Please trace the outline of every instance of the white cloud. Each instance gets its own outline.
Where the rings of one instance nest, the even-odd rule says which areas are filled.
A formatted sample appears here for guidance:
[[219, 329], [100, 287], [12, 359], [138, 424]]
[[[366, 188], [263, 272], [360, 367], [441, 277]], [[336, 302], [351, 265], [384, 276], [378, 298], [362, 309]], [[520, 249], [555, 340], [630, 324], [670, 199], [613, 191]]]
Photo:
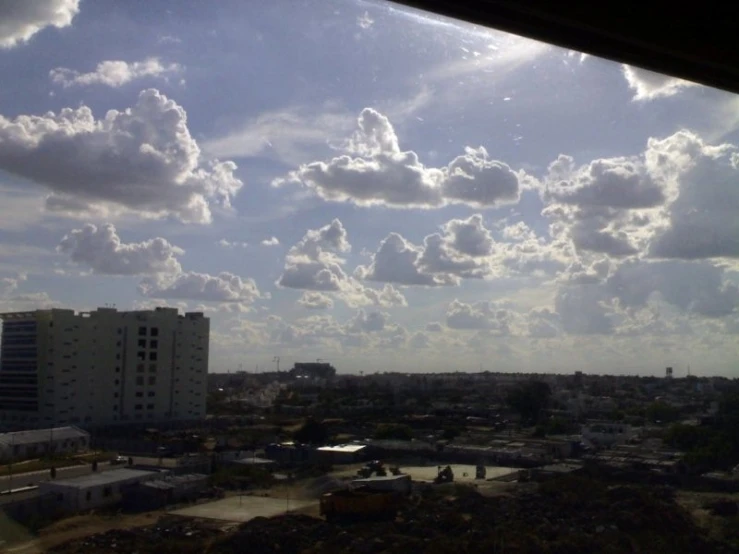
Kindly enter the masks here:
[[248, 247], [248, 243], [244, 241], [230, 241], [226, 239], [220, 239], [217, 243], [219, 247], [226, 249], [246, 248]]
[[353, 118], [345, 111], [330, 103], [319, 108], [292, 107], [277, 111], [265, 112], [234, 129], [204, 142], [203, 150], [214, 157], [250, 157], [263, 156], [277, 159], [286, 163], [299, 164], [311, 159], [314, 155], [317, 147], [327, 147], [332, 141], [337, 141], [352, 129]]
[[490, 302], [477, 302], [473, 304], [468, 304], [455, 299], [449, 304], [446, 315], [446, 324], [450, 329], [471, 330], [487, 330], [498, 336], [503, 336], [511, 334], [512, 311], [502, 308]]
[[162, 274], [152, 277], [144, 278], [139, 285], [139, 292], [144, 296], [152, 298], [165, 298], [195, 300], [207, 302], [225, 302], [249, 304], [262, 297], [253, 279], [243, 279], [236, 275], [226, 272], [222, 272], [217, 275], [212, 275], [193, 272], [185, 272], [171, 276]]
[[348, 252], [351, 248], [347, 238], [347, 233], [340, 220], [334, 219], [331, 223], [317, 230], [309, 230], [301, 241], [289, 250], [286, 256], [285, 269], [277, 284], [282, 287], [322, 291], [340, 291], [340, 282], [348, 279], [342, 267], [344, 260], [336, 254]]
[[627, 81], [629, 87], [634, 91], [634, 95], [633, 99], [637, 101], [646, 101], [658, 98], [671, 96], [688, 87], [697, 86], [697, 84], [677, 78], [624, 64], [622, 67], [623, 74]]
[[305, 291], [297, 302], [297, 304], [307, 309], [319, 310], [326, 309], [331, 309], [333, 306], [333, 300], [329, 297], [319, 292], [309, 291]]
[[558, 314], [554, 313], [547, 308], [531, 310], [528, 315], [528, 336], [535, 338], [553, 338], [559, 335], [560, 318]]
[[613, 312], [610, 305], [610, 297], [599, 285], [581, 285], [579, 286], [564, 286], [558, 290], [555, 300], [555, 311], [559, 316], [563, 330], [567, 333], [577, 335], [611, 334], [614, 329]]
[[518, 201], [520, 190], [519, 181], [526, 176], [523, 172], [515, 173], [505, 163], [489, 159], [487, 151], [483, 148], [466, 148], [465, 154], [456, 158], [447, 167], [433, 168], [424, 166], [414, 151], [401, 151], [394, 128], [386, 116], [371, 108], [364, 108], [357, 121], [358, 129], [345, 145], [346, 153], [327, 162], [314, 162], [302, 165], [286, 177], [273, 181], [273, 186], [282, 186], [289, 183], [298, 183], [314, 191], [326, 201], [351, 202], [363, 206], [381, 205], [399, 208], [437, 208], [452, 202], [482, 207], [491, 207]]
[[96, 273], [114, 275], [139, 275], [161, 273], [180, 273], [182, 268], [176, 257], [184, 253], [182, 249], [172, 245], [165, 239], [159, 237], [136, 243], [123, 243], [112, 224], [106, 224], [99, 226], [88, 224], [82, 228], [73, 230], [63, 237], [58, 247], [59, 251], [68, 255], [74, 263], [87, 265]]
[[692, 259], [711, 258], [739, 258], [739, 172], [739, 148], [729, 144], [710, 146], [694, 134], [683, 131], [661, 140], [650, 139], [646, 155], [653, 171], [674, 179], [679, 193], [669, 205], [667, 216], [669, 220], [656, 234], [650, 245], [649, 254], [654, 257]]
[[367, 313], [363, 310], [360, 309], [347, 325], [347, 331], [356, 333], [365, 332], [376, 332], [381, 331], [384, 329], [389, 317], [388, 314], [380, 312], [373, 312]]
[[37, 33], [46, 27], [51, 26], [58, 28], [63, 28], [71, 25], [73, 19], [79, 10], [79, 0], [7, 0], [0, 3], [0, 48], [11, 48], [29, 40]]
[[38, 309], [45, 309], [57, 307], [61, 307], [61, 303], [50, 298], [47, 292], [41, 292], [21, 293], [17, 291], [23, 282], [27, 281], [27, 275], [24, 273], [18, 273], [11, 277], [4, 277], [0, 278], [0, 312], [28, 311]]
[[333, 293], [351, 307], [374, 305], [383, 307], [406, 306], [407, 302], [403, 295], [393, 287], [388, 285], [379, 290], [365, 286], [344, 271], [345, 260], [337, 254], [349, 252], [351, 248], [346, 230], [338, 219], [334, 219], [330, 224], [315, 230], [309, 230], [300, 242], [291, 248], [286, 255], [284, 271], [276, 284], [281, 287]]
[[182, 67], [176, 63], [164, 64], [156, 56], [137, 62], [128, 62], [120, 60], [109, 60], [98, 63], [94, 72], [83, 73], [67, 68], [60, 67], [50, 70], [49, 75], [53, 82], [66, 88], [74, 86], [103, 85], [116, 88], [135, 80], [147, 77], [155, 77], [171, 75], [182, 71]]
[[445, 234], [449, 236], [449, 241], [450, 246], [460, 253], [475, 257], [482, 256], [487, 256], [492, 253], [494, 245], [494, 241], [490, 232], [484, 225], [483, 215], [475, 214], [465, 220], [457, 219], [452, 219], [442, 226]]
[[274, 236], [271, 237], [271, 238], [261, 241], [261, 245], [264, 246], [277, 246], [281, 243], [280, 242], [278, 238]]
[[363, 15], [357, 18], [357, 24], [363, 29], [369, 29], [374, 23], [374, 21], [366, 10]]
[[407, 343], [413, 348], [427, 348], [430, 346], [431, 340], [429, 336], [425, 333], [421, 332], [415, 332], [411, 337]]
[[367, 266], [358, 266], [354, 273], [360, 279], [404, 285], [438, 286], [443, 285], [456, 285], [460, 281], [450, 274], [434, 275], [421, 272], [418, 266], [423, 250], [407, 241], [400, 235], [396, 233], [390, 233], [381, 243], [377, 252], [373, 254], [371, 263]]
[[135, 106], [124, 111], [110, 110], [103, 119], [95, 119], [90, 108], [83, 106], [76, 109], [66, 108], [58, 114], [50, 112], [42, 116], [19, 116], [12, 121], [0, 116], [0, 169], [48, 187], [53, 193], [47, 200], [47, 208], [68, 211], [104, 210], [109, 207], [134, 210], [141, 215], [158, 216], [172, 215], [186, 222], [208, 223], [212, 219], [211, 204], [230, 207], [230, 200], [244, 184], [234, 176], [235, 163], [214, 161], [200, 165], [200, 149], [188, 130], [185, 110], [153, 88], [141, 92]]

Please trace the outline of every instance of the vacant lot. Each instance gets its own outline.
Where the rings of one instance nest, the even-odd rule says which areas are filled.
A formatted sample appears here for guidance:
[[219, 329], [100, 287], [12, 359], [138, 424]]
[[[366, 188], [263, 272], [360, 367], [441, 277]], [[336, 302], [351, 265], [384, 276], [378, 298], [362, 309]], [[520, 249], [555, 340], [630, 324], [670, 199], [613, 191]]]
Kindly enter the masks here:
[[234, 522], [245, 522], [257, 517], [269, 517], [282, 514], [288, 511], [302, 510], [316, 504], [315, 501], [293, 499], [286, 497], [281, 498], [243, 495], [244, 496], [235, 496], [182, 509], [171, 512], [173, 515], [212, 519]]

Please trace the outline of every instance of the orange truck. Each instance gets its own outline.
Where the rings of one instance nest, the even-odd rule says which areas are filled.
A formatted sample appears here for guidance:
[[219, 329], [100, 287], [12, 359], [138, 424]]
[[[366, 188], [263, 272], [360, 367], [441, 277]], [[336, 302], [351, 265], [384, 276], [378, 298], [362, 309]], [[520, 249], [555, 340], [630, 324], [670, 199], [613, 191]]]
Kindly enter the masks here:
[[329, 521], [338, 520], [361, 520], [394, 519], [398, 510], [404, 501], [404, 496], [396, 491], [381, 491], [364, 488], [349, 490], [342, 490], [324, 494], [320, 501], [320, 514]]

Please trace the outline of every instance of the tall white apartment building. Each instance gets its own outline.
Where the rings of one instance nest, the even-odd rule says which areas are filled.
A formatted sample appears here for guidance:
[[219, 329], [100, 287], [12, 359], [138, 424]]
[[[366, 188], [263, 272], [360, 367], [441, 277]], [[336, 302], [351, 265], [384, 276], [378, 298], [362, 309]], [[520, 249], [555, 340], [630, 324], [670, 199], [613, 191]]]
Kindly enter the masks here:
[[0, 426], [22, 428], [47, 427], [74, 424], [84, 426], [200, 419], [205, 418], [209, 345], [209, 320], [200, 313], [179, 314], [177, 308], [157, 308], [153, 310], [120, 312], [113, 308], [99, 308], [95, 311], [76, 313], [72, 310], [54, 309], [0, 314], [3, 322], [0, 350]]

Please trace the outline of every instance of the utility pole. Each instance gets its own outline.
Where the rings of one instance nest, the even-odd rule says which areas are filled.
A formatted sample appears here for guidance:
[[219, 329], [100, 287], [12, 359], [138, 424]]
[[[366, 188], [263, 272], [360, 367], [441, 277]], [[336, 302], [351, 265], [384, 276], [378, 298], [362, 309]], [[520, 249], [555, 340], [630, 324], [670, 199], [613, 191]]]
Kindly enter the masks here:
[[279, 370], [280, 358], [279, 356], [275, 356], [272, 361], [276, 363], [276, 370], [279, 374], [280, 368]]

